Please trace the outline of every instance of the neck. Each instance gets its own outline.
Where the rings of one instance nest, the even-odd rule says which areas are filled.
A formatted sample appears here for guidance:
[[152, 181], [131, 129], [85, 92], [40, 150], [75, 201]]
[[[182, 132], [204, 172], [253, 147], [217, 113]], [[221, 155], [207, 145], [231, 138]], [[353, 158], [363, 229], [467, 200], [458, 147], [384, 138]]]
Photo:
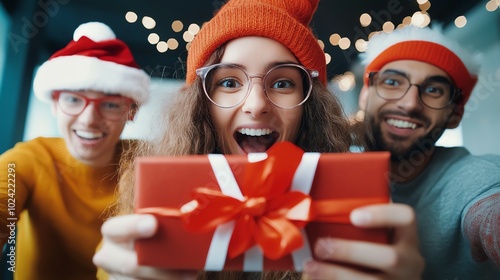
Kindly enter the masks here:
[[88, 166], [95, 168], [103, 167], [108, 165], [113, 161], [115, 153], [114, 149], [113, 152], [108, 153], [104, 154], [97, 158], [90, 160], [80, 160], [82, 163]]
[[399, 158], [391, 157], [391, 181], [397, 183], [406, 183], [411, 181], [417, 177], [425, 168], [429, 163], [435, 151], [435, 147], [433, 147], [431, 151], [420, 152], [416, 150], [407, 157], [397, 157]]
[[108, 150], [104, 153], [99, 154], [99, 156], [85, 159], [87, 158], [78, 157], [73, 154], [73, 158], [74, 156], [78, 161], [87, 166], [93, 168], [99, 168], [107, 166], [112, 163], [115, 163], [115, 156], [122, 151], [119, 145], [117, 145], [113, 148]]

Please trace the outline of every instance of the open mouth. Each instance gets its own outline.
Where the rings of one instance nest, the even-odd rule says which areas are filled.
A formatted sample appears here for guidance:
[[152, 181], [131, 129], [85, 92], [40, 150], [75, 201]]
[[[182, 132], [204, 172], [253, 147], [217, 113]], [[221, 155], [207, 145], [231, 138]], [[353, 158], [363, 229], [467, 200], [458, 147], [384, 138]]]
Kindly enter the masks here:
[[242, 150], [247, 153], [254, 153], [265, 152], [277, 141], [279, 137], [279, 133], [270, 129], [239, 128], [235, 133], [234, 137], [236, 141]]

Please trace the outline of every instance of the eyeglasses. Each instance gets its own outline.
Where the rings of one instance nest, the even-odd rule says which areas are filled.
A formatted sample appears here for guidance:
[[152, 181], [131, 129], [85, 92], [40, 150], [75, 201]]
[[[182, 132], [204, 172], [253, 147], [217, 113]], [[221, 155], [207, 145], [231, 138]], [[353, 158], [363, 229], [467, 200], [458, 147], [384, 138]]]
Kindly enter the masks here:
[[99, 114], [103, 117], [110, 120], [119, 120], [130, 110], [131, 106], [134, 102], [132, 99], [126, 97], [116, 96], [107, 96], [99, 98], [89, 98], [80, 93], [63, 91], [54, 91], [54, 97], [57, 101], [57, 103], [63, 113], [73, 116], [78, 115], [83, 112], [88, 105], [93, 102]]
[[196, 74], [202, 78], [203, 88], [206, 95], [212, 103], [222, 108], [232, 108], [241, 104], [247, 97], [252, 86], [252, 82], [254, 78], [258, 78], [262, 79], [262, 87], [266, 96], [272, 104], [280, 108], [289, 109], [302, 105], [309, 97], [312, 91], [313, 79], [319, 76], [319, 72], [315, 70], [311, 70], [297, 64], [281, 64], [272, 68], [263, 75], [250, 75], [243, 69], [239, 66], [234, 64], [217, 64], [200, 68], [196, 70]]
[[453, 86], [450, 81], [444, 77], [433, 77], [420, 84], [413, 84], [409, 81], [408, 77], [401, 73], [396, 71], [384, 71], [383, 73], [375, 72], [369, 72], [369, 82], [370, 86], [375, 86], [375, 89], [378, 96], [386, 100], [397, 100], [403, 98], [412, 86], [416, 86], [418, 89], [419, 97], [422, 103], [426, 106], [433, 109], [444, 109], [455, 101], [461, 94], [461, 90]]

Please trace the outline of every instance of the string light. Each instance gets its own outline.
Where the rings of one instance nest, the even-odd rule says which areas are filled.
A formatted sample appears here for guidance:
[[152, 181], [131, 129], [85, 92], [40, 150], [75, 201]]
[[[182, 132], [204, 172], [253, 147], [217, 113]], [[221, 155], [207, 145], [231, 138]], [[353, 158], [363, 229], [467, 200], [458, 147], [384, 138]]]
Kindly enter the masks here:
[[460, 16], [456, 18], [454, 22], [455, 24], [458, 28], [462, 28], [467, 24], [467, 20], [465, 16]]
[[385, 33], [389, 33], [393, 31], [394, 31], [395, 27], [393, 23], [389, 21], [388, 21], [384, 23], [382, 28]]
[[351, 41], [346, 37], [344, 37], [340, 39], [339, 43], [339, 47], [343, 50], [345, 50], [349, 48], [351, 44]]
[[330, 36], [329, 41], [332, 44], [330, 45], [336, 46], [338, 45], [341, 38], [341, 36], [339, 34], [335, 33]]
[[167, 40], [167, 44], [169, 49], [174, 50], [178, 48], [179, 44], [177, 40], [173, 38], [171, 38]]
[[432, 4], [428, 1], [422, 4], [419, 4], [420, 9], [423, 11], [428, 11], [430, 9], [431, 5]]
[[324, 42], [323, 41], [318, 39], [317, 41], [321, 49], [324, 50], [325, 46]]
[[331, 61], [331, 56], [327, 53], [325, 53], [325, 58], [327, 66]]
[[190, 42], [194, 39], [194, 35], [187, 31], [186, 30], [183, 34], [183, 37], [184, 41], [189, 42]]
[[354, 73], [348, 71], [343, 74], [344, 75], [339, 75], [333, 78], [332, 80], [333, 82], [341, 91], [346, 92], [352, 90], [355, 86], [356, 85]]
[[367, 45], [368, 45], [367, 41], [366, 41], [363, 39], [358, 39], [355, 43], [355, 48], [360, 52], [365, 52], [367, 49]]
[[499, 6], [500, 5], [500, 1], [496, 0], [491, 0], [485, 4], [487, 5], [485, 6], [487, 11], [492, 12], [496, 10]]
[[366, 27], [370, 25], [372, 21], [372, 20], [371, 16], [367, 13], [363, 13], [360, 17], [360, 24], [364, 27]]
[[152, 18], [148, 16], [144, 16], [142, 19], [142, 23], [145, 28], [148, 29], [153, 29], [156, 25], [156, 21]]
[[188, 28], [188, 32], [194, 35], [195, 35], [199, 32], [200, 28], [199, 25], [192, 23], [194, 24], [190, 24]]
[[160, 39], [159, 35], [155, 33], [150, 33], [152, 34], [149, 34], [148, 38], [148, 42], [153, 45], [158, 43]]
[[134, 23], [136, 22], [138, 18], [137, 14], [131, 11], [130, 11], [125, 14], [125, 19], [128, 20], [126, 21], [130, 23]]
[[425, 20], [424, 16], [423, 16], [422, 12], [418, 11], [414, 13], [412, 17], [411, 22], [414, 26], [420, 27], [424, 24]]
[[179, 20], [174, 20], [176, 21], [173, 21], [171, 26], [173, 31], [176, 32], [178, 32], [182, 31], [183, 27], [183, 23]]
[[166, 42], [162, 41], [160, 41], [156, 46], [157, 50], [161, 53], [163, 53], [167, 51], [168, 49], [168, 44]]

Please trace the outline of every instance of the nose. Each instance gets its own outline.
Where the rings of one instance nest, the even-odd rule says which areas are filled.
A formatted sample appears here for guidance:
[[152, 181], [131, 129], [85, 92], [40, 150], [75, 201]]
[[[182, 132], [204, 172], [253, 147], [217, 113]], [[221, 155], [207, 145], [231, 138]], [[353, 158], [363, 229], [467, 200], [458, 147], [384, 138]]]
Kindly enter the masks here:
[[252, 79], [249, 86], [250, 86], [248, 94], [243, 104], [242, 109], [246, 114], [250, 114], [254, 117], [257, 117], [261, 115], [269, 112], [272, 105], [266, 96], [263, 85], [262, 79], [257, 82]]
[[87, 124], [91, 124], [98, 121], [101, 118], [95, 103], [94, 102], [90, 102], [78, 116], [78, 119], [82, 122], [86, 123]]
[[401, 99], [397, 100], [397, 106], [407, 111], [418, 110], [416, 109], [421, 109], [422, 105], [423, 105], [420, 100], [419, 93], [419, 87], [416, 85], [411, 85], [407, 92], [406, 93]]

